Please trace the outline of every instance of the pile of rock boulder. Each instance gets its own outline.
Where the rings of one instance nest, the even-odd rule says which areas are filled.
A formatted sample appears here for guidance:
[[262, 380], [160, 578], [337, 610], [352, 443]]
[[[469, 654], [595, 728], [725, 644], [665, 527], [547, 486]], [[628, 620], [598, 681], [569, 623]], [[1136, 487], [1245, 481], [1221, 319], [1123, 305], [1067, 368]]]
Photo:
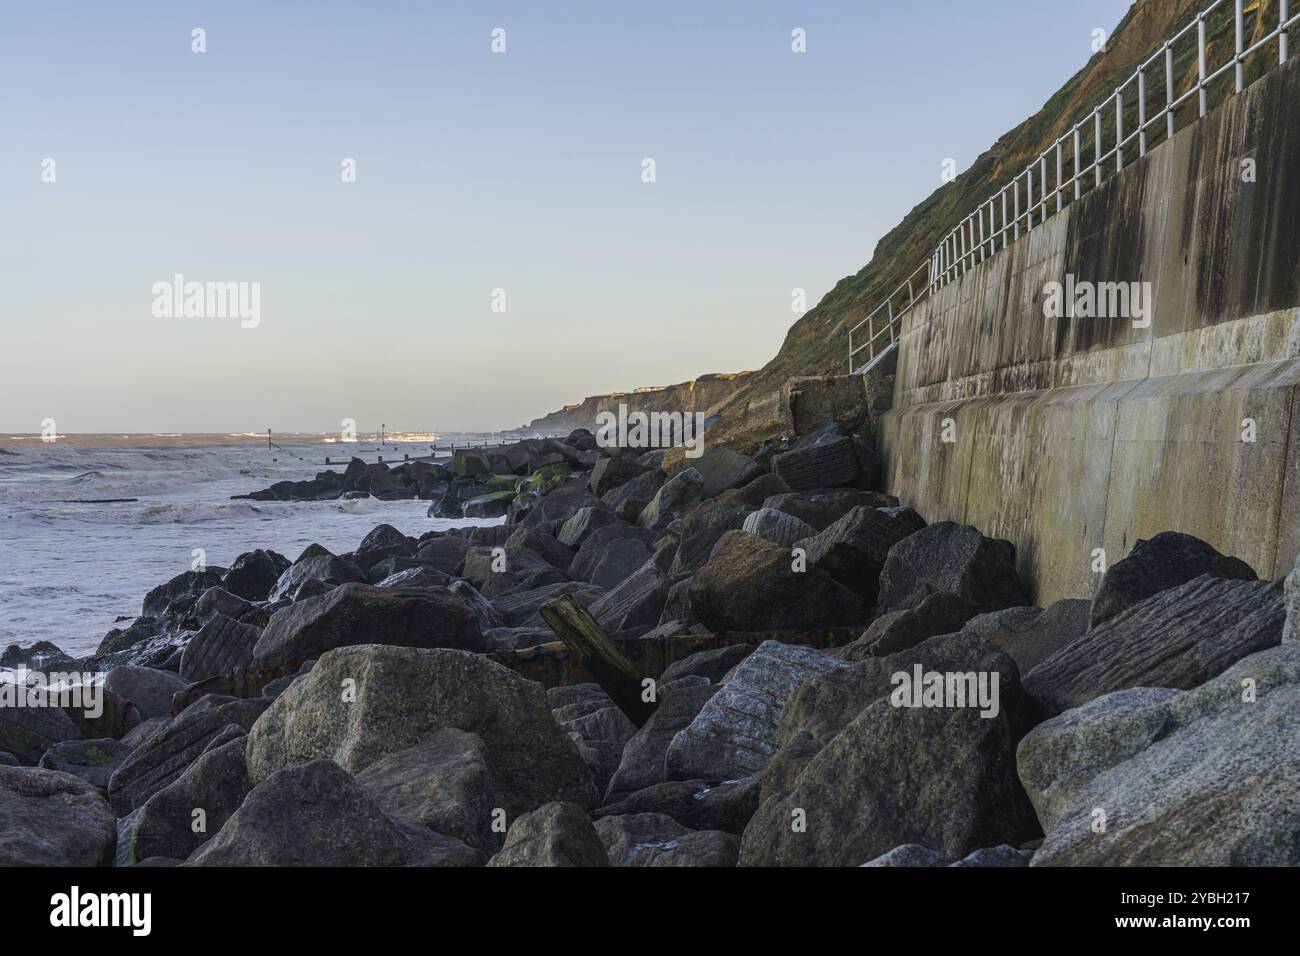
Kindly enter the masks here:
[[[1260, 581], [1248, 566], [1183, 533], [1159, 533], [1104, 572], [1093, 598], [1033, 607], [1012, 545], [953, 522], [930, 523], [880, 490], [873, 443], [828, 424], [750, 456], [718, 445], [666, 472], [663, 452], [597, 448], [589, 431], [462, 461], [420, 490], [465, 502], [456, 486], [565, 467], [510, 497], [499, 524], [409, 536], [382, 524], [346, 555], [311, 546], [293, 561], [267, 550], [241, 555], [230, 567], [185, 573], [148, 593], [139, 617], [110, 632], [92, 657], [73, 661], [52, 646], [4, 651], [5, 666], [103, 673], [103, 712], [0, 707], [0, 864], [136, 865], [633, 866], [835, 865], [908, 866], [1300, 864], [1300, 572], [1284, 583]], [[571, 594], [619, 647], [688, 647], [644, 682], [653, 710], [629, 717], [594, 679], [529, 679], [539, 655], [558, 654], [540, 609]]]

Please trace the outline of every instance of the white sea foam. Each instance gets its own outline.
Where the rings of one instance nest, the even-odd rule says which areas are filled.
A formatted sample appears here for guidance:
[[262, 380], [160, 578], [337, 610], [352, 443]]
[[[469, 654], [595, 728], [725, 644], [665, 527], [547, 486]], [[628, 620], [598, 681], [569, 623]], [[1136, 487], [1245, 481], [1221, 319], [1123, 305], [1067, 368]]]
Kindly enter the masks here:
[[[207, 448], [112, 449], [79, 450], [59, 443], [0, 447], [0, 553], [0, 647], [49, 640], [73, 655], [90, 653], [119, 617], [135, 618], [148, 590], [189, 569], [195, 549], [203, 549], [208, 565], [227, 566], [238, 554], [257, 548], [274, 549], [292, 559], [314, 541], [338, 553], [351, 551], [376, 524], [389, 523], [410, 535], [476, 522], [426, 518], [427, 502], [362, 500], [288, 503], [232, 501], [230, 496], [262, 489], [276, 481], [308, 479], [329, 467], [341, 472], [337, 450], [298, 446], [274, 453], [257, 446], [218, 446]], [[361, 443], [347, 450], [375, 461], [374, 443]], [[94, 504], [73, 499], [134, 498], [138, 501]], [[325, 454], [335, 455], [334, 465], [324, 465]], [[386, 449], [386, 460], [401, 457]]]

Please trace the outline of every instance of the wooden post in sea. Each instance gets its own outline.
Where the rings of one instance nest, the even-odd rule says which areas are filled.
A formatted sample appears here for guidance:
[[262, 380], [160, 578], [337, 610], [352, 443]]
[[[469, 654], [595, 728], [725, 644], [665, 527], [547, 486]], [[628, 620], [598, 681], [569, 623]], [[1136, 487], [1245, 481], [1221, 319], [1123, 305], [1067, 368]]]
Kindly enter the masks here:
[[563, 595], [541, 606], [540, 616], [592, 677], [609, 695], [618, 708], [638, 727], [643, 726], [657, 707], [657, 703], [648, 703], [642, 699], [642, 680], [633, 666], [583, 606], [571, 595]]

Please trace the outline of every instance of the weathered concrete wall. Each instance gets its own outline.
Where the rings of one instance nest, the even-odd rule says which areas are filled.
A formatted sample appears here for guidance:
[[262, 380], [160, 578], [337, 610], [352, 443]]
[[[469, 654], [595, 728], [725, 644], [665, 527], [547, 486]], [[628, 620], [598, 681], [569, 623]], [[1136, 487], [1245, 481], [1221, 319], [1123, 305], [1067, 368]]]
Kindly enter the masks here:
[[[1286, 574], [1300, 549], [1300, 391], [1300, 67], [1293, 61], [1140, 160], [1131, 150], [1132, 166], [917, 306], [903, 321], [893, 408], [879, 430], [889, 490], [931, 520], [958, 519], [1016, 543], [1021, 570], [1039, 603], [1092, 594], [1101, 576], [1093, 571], [1093, 549], [1104, 548], [1112, 564], [1138, 539], [1165, 530], [1186, 530], [1249, 562], [1263, 578]], [[1082, 282], [1151, 282], [1154, 311], [1149, 328], [1136, 328], [1130, 318], [1044, 318], [1045, 285], [1070, 273]], [[1255, 421], [1255, 442], [1242, 441], [1244, 418]], [[1254, 159], [1255, 182], [1243, 180], [1243, 160]], [[944, 441], [944, 420], [951, 419], [950, 442]]]

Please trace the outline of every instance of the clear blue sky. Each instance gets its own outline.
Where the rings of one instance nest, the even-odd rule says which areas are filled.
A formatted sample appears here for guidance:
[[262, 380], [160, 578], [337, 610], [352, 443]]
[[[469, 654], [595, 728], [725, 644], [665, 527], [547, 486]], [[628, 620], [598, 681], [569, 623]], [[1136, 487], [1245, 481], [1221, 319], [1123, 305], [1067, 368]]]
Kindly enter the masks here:
[[[774, 355], [792, 321], [791, 289], [806, 288], [809, 305], [869, 260], [877, 240], [937, 185], [945, 157], [963, 169], [1001, 134], [1035, 111], [1090, 56], [1093, 28], [1113, 29], [1129, 6], [1126, 0], [987, 0], [772, 2], [332, 2], [45, 1], [0, 6], [0, 429], [30, 432], [51, 416], [61, 432], [335, 430], [349, 417], [362, 429], [506, 428], [593, 393], [682, 381], [704, 372], [757, 368]], [[178, 272], [193, 280], [261, 282], [260, 326], [244, 330], [237, 319], [154, 317], [152, 285]], [[807, 30], [807, 54], [791, 53], [791, 29]], [[344, 157], [357, 159], [357, 183], [339, 181]], [[191, 53], [192, 28], [206, 29], [207, 53]], [[506, 29], [507, 53], [492, 54], [490, 32]], [[657, 183], [640, 182], [644, 157], [657, 161]], [[506, 289], [506, 313], [491, 311], [492, 289]], [[43, 159], [56, 160], [56, 183], [41, 182]]]

